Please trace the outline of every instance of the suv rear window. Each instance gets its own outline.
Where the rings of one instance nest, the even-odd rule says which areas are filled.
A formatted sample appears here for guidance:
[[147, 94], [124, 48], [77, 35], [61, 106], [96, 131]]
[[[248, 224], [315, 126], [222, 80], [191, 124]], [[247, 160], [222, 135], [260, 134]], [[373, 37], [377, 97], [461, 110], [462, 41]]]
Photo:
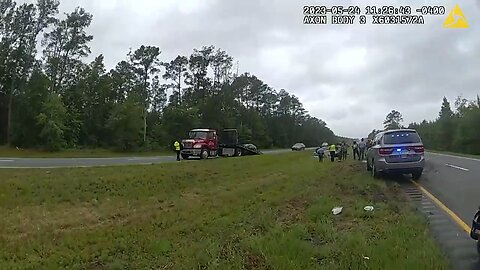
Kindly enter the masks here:
[[396, 132], [386, 133], [384, 136], [384, 144], [401, 144], [416, 143], [420, 143], [421, 141], [420, 137], [419, 136], [416, 132], [412, 131], [400, 131]]

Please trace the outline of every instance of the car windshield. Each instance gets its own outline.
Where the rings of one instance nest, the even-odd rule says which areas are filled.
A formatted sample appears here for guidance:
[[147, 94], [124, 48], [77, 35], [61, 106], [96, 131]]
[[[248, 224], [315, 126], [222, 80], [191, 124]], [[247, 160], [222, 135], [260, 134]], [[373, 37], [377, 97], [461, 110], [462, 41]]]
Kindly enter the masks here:
[[192, 131], [189, 133], [189, 137], [192, 139], [206, 139], [208, 133], [204, 131]]
[[384, 136], [384, 144], [399, 144], [416, 143], [420, 143], [421, 141], [420, 137], [419, 136], [416, 132], [412, 131], [400, 131], [396, 132], [386, 133]]

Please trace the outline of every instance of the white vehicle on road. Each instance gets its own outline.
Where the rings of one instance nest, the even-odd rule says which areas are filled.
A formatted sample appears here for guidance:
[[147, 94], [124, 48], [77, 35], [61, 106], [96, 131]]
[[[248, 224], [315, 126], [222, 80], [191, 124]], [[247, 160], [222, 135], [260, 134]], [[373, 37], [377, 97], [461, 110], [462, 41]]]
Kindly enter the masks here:
[[297, 143], [293, 145], [291, 149], [293, 150], [291, 151], [300, 151], [305, 150], [306, 147], [305, 144], [301, 143]]

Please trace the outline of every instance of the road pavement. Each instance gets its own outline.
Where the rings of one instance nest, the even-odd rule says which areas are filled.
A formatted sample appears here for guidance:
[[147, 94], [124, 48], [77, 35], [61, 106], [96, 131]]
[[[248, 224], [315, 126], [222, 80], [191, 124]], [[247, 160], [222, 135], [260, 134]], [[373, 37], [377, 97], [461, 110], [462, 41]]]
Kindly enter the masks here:
[[467, 224], [470, 225], [473, 217], [480, 204], [480, 159], [476, 159], [435, 153], [426, 153], [426, 165], [422, 179], [417, 181], [449, 208]]
[[[125, 157], [103, 158], [16, 158], [0, 157], [0, 169], [10, 168], [8, 169], [33, 168], [56, 168], [79, 167], [97, 167], [106, 166], [129, 165], [156, 164], [176, 161], [176, 156], [170, 156], [140, 157]], [[279, 149], [277, 150], [267, 150], [261, 151], [265, 154], [275, 154], [288, 152], [292, 149]]]
[[[432, 200], [424, 199], [421, 200], [421, 205], [417, 208], [426, 215], [429, 221], [431, 231], [447, 255], [453, 269], [466, 270], [480, 269], [480, 263], [476, 249], [476, 242], [469, 237], [469, 228], [473, 217], [480, 204], [480, 159], [476, 159], [443, 154], [431, 153], [426, 153], [426, 166], [424, 172], [424, 176], [417, 182], [424, 188], [423, 197], [429, 196]], [[434, 206], [432, 201], [438, 200]], [[443, 211], [439, 210], [441, 207]]]

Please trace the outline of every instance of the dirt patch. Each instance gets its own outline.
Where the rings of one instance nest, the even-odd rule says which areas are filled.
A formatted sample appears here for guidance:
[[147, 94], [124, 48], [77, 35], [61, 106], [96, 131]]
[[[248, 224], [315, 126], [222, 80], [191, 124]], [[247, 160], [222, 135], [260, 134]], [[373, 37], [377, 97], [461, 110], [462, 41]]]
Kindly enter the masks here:
[[311, 243], [312, 245], [317, 246], [321, 246], [327, 243], [328, 241], [325, 240], [312, 233], [310, 233], [309, 237], [305, 239], [303, 239]]
[[184, 192], [181, 195], [181, 197], [185, 203], [192, 205], [194, 205], [200, 202], [203, 198], [203, 197], [199, 191], [193, 190], [194, 191]]
[[388, 202], [387, 197], [384, 192], [378, 191], [374, 193], [373, 198], [373, 202], [375, 203], [384, 202]]
[[301, 220], [305, 211], [309, 207], [309, 202], [304, 198], [300, 197], [296, 197], [288, 201], [285, 206], [281, 207], [278, 211], [277, 216], [277, 223], [288, 226]]
[[89, 264], [86, 267], [87, 270], [101, 270], [106, 269], [104, 265], [99, 262], [93, 262]]
[[387, 185], [387, 187], [379, 191], [374, 194], [374, 203], [382, 203], [386, 204], [389, 209], [395, 213], [399, 213], [403, 211], [402, 205], [407, 202], [407, 198], [399, 187], [397, 183], [392, 183]]
[[247, 250], [244, 254], [243, 259], [243, 264], [244, 268], [248, 270], [259, 269], [268, 269], [266, 262], [266, 261], [263, 255], [258, 254], [248, 251]]
[[356, 224], [358, 224], [358, 221], [349, 217], [342, 217], [342, 218], [335, 221], [335, 226], [339, 232], [345, 232], [354, 230], [356, 228]]

